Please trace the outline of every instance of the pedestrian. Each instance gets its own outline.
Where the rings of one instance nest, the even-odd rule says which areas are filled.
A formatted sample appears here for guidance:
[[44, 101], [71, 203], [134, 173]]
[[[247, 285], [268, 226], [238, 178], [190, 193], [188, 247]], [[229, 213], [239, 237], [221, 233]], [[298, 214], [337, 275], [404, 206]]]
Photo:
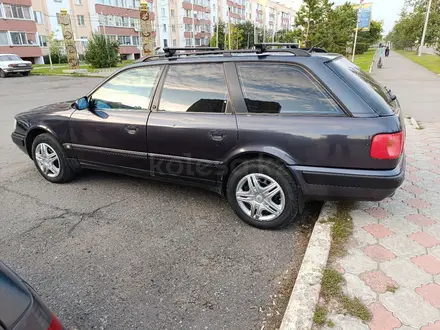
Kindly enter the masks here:
[[388, 45], [385, 50], [385, 57], [388, 57], [390, 52], [390, 49]]
[[377, 65], [378, 68], [382, 68], [383, 64], [382, 62], [382, 58], [384, 54], [384, 52], [382, 44], [380, 44], [379, 47], [379, 59]]

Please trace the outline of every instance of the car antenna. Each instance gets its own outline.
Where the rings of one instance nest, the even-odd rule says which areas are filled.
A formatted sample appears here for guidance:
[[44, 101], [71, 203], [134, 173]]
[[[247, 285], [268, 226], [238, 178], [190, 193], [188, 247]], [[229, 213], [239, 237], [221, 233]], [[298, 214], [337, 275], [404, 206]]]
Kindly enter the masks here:
[[322, 41], [320, 41], [320, 42], [312, 46], [307, 52], [310, 53], [314, 50], [312, 49], [314, 49], [319, 46], [324, 42]]

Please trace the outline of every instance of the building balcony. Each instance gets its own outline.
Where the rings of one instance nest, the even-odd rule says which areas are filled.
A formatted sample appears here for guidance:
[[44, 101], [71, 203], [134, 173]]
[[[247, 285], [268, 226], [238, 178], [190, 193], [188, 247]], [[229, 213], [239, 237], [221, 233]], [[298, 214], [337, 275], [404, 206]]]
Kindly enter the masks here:
[[197, 39], [201, 39], [210, 38], [211, 36], [211, 34], [207, 32], [199, 32], [195, 34], [195, 38]]
[[[140, 11], [137, 9], [125, 8], [106, 5], [99, 4], [95, 4], [95, 10], [97, 14], [110, 15], [121, 16], [125, 17], [140, 18]], [[150, 12], [150, 19], [153, 20], [155, 19], [155, 14], [154, 12]]]
[[42, 52], [40, 47], [37, 45], [13, 45], [11, 46], [0, 46], [0, 53], [12, 54], [16, 54], [22, 58], [29, 58], [42, 56]]
[[[211, 24], [211, 20], [207, 19], [194, 19], [194, 24], [198, 25], [203, 24]], [[184, 17], [183, 19], [183, 23], [186, 24], [192, 24], [193, 19], [188, 17]]]
[[205, 7], [195, 4], [194, 4], [187, 2], [183, 1], [182, 4], [183, 9], [188, 10], [192, 10], [202, 12], [210, 13], [210, 9], [209, 7]]
[[31, 20], [15, 19], [0, 19], [0, 30], [5, 31], [16, 31], [33, 33], [37, 32], [37, 27], [35, 21]]
[[140, 54], [140, 51], [137, 45], [120, 45], [119, 49], [119, 53], [124, 55], [129, 54]]

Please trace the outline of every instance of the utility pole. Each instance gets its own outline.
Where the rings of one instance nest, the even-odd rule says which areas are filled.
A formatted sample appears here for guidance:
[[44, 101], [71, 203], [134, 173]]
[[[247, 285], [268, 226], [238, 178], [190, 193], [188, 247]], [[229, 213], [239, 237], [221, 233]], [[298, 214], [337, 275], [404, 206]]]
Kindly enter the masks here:
[[196, 0], [191, 0], [191, 5], [192, 11], [191, 9], [192, 15], [192, 37], [193, 41], [192, 39], [193, 47], [197, 46], [195, 44], [195, 23], [194, 6], [194, 1]]
[[354, 42], [353, 46], [352, 61], [353, 62], [354, 62], [355, 56], [356, 47], [358, 34], [360, 19], [360, 17], [362, 9], [362, 5], [364, 0], [360, 0], [360, 4], [357, 17], [357, 22], [356, 26]]
[[250, 33], [248, 33], [247, 36], [248, 36], [247, 41], [247, 49], [249, 49], [250, 45]]
[[430, 12], [431, 7], [432, 3], [432, 0], [429, 0], [427, 10], [426, 15], [422, 37], [421, 42], [418, 53], [418, 56], [422, 56], [422, 53], [424, 45], [426, 35], [428, 24]]
[[230, 15], [231, 11], [229, 5], [228, 7], [228, 50], [232, 49], [231, 48], [231, 32]]
[[218, 23], [219, 21], [217, 17], [217, 21], [216, 36], [216, 46], [218, 49], [219, 45], [219, 23]]
[[258, 43], [257, 29], [256, 22], [255, 20], [254, 25], [254, 45]]

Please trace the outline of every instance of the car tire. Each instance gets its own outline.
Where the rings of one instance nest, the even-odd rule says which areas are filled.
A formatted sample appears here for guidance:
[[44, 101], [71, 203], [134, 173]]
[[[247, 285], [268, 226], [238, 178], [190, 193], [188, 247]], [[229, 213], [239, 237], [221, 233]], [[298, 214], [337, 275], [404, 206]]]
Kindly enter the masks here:
[[6, 78], [7, 76], [6, 72], [4, 72], [4, 71], [0, 69], [0, 78]]
[[44, 133], [37, 136], [32, 143], [32, 155], [35, 165], [42, 176], [47, 180], [53, 183], [64, 183], [73, 180], [75, 173], [69, 164], [62, 147], [55, 137], [48, 133]]
[[25, 76], [29, 76], [30, 72], [22, 72], [22, 75]]
[[272, 229], [284, 227], [294, 221], [299, 212], [299, 201], [298, 196], [299, 188], [295, 180], [284, 164], [280, 164], [270, 160], [251, 160], [242, 163], [234, 169], [229, 178], [226, 189], [226, 196], [232, 208], [239, 217], [245, 222], [255, 227], [263, 229]]

